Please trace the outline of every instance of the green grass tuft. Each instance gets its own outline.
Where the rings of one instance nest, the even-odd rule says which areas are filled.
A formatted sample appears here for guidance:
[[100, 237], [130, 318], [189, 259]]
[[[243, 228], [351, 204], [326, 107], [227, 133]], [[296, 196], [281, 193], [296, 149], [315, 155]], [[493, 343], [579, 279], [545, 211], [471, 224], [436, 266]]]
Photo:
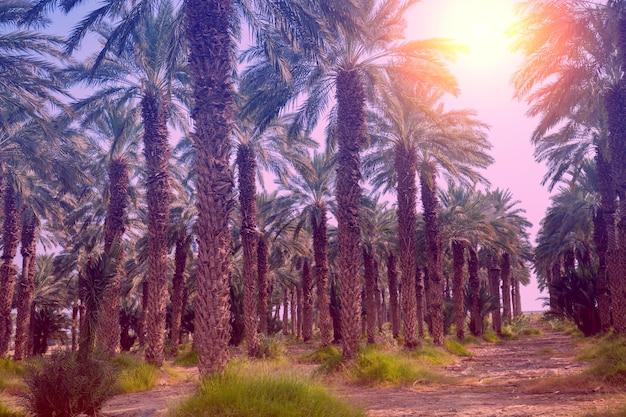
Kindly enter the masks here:
[[121, 393], [127, 393], [148, 391], [154, 387], [158, 381], [159, 371], [155, 366], [147, 364], [141, 364], [122, 369], [117, 379], [117, 387]]
[[174, 365], [185, 367], [194, 367], [198, 365], [198, 354], [196, 350], [191, 350], [186, 352], [180, 353], [178, 355], [173, 362]]
[[322, 347], [309, 354], [302, 356], [301, 360], [306, 363], [314, 363], [320, 365], [318, 372], [325, 374], [330, 374], [340, 369], [343, 359], [341, 351], [334, 346], [325, 346], [327, 347]]
[[205, 416], [270, 417], [278, 416], [288, 417], [365, 417], [364, 413], [351, 407], [331, 396], [321, 387], [310, 382], [304, 382], [288, 376], [272, 377], [265, 375], [240, 375], [227, 372], [225, 375], [212, 377], [205, 380], [197, 394], [168, 413], [169, 417]]
[[463, 344], [456, 339], [446, 338], [444, 341], [444, 346], [447, 351], [452, 354], [458, 356], [464, 357], [468, 357], [472, 356], [471, 354]]
[[23, 375], [25, 374], [25, 370], [21, 363], [16, 362], [8, 358], [0, 358], [0, 391], [5, 391], [10, 394], [19, 394], [27, 391], [27, 387], [23, 380]]
[[582, 355], [582, 359], [590, 360], [592, 364], [587, 373], [601, 381], [613, 386], [622, 386], [626, 385], [626, 339], [612, 337], [601, 339], [597, 343], [590, 347], [588, 351]]
[[501, 341], [496, 334], [496, 333], [491, 330], [488, 330], [483, 333], [483, 338], [486, 342], [491, 343], [501, 343]]

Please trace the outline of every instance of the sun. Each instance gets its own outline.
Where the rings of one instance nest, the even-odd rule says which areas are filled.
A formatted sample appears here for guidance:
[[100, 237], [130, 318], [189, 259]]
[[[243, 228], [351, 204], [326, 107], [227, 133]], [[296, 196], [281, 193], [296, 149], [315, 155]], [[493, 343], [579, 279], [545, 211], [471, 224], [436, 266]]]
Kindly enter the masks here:
[[510, 45], [512, 40], [507, 34], [515, 19], [515, 15], [512, 0], [449, 0], [441, 3], [444, 8], [441, 15], [440, 28], [441, 36], [451, 38], [456, 42], [463, 45], [467, 48], [467, 54], [459, 59], [465, 63], [473, 66], [485, 68], [495, 67], [509, 59], [511, 55]]

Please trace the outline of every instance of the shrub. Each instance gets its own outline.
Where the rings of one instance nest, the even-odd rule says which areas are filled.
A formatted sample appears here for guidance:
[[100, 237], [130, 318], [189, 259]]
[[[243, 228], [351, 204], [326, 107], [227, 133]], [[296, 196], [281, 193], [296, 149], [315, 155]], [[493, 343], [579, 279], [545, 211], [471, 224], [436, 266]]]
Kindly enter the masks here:
[[23, 382], [22, 376], [24, 373], [24, 369], [22, 365], [8, 358], [0, 358], [0, 390], [13, 394], [18, 394], [27, 390]]
[[25, 381], [29, 388], [29, 392], [22, 395], [27, 412], [40, 416], [70, 417], [78, 414], [97, 415], [106, 401], [115, 394], [115, 370], [111, 363], [91, 357], [80, 356], [72, 352], [60, 352], [31, 363], [26, 366]]
[[260, 354], [261, 358], [268, 359], [279, 359], [284, 356], [285, 348], [284, 343], [280, 334], [276, 334], [272, 336], [260, 335]]
[[0, 417], [25, 417], [25, 413], [20, 411], [15, 411], [0, 403]]
[[329, 374], [339, 369], [342, 363], [343, 359], [341, 351], [334, 346], [325, 346], [327, 347], [322, 347], [311, 353], [302, 357], [302, 361], [310, 363], [315, 363], [320, 365], [319, 372], [326, 374]]
[[365, 414], [332, 397], [322, 388], [309, 382], [304, 382], [288, 376], [272, 377], [265, 375], [239, 375], [227, 372], [227, 374], [206, 379], [197, 394], [168, 413], [168, 417], [201, 416], [271, 417], [275, 416], [288, 417], [364, 417]]

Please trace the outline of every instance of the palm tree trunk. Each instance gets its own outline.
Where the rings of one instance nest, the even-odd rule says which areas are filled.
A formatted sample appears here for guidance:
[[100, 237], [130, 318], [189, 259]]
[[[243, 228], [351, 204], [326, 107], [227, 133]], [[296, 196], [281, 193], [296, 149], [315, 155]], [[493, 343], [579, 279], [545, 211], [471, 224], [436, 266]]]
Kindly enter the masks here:
[[376, 324], [377, 314], [376, 316], [377, 307], [374, 295], [374, 258], [373, 254], [369, 252], [370, 248], [363, 246], [362, 251], [363, 255], [364, 275], [365, 286], [364, 290], [366, 321], [365, 320], [366, 327], [365, 332], [367, 336], [367, 343], [371, 344], [375, 343]]
[[389, 296], [389, 305], [391, 318], [392, 336], [395, 340], [399, 337], [400, 323], [398, 304], [398, 289], [397, 280], [396, 259], [394, 254], [389, 253], [387, 260], [387, 272]]
[[228, 224], [234, 201], [233, 192], [233, 176], [229, 166], [233, 110], [233, 93], [232, 76], [234, 63], [232, 59], [233, 43], [230, 33], [233, 8], [232, 0], [190, 0], [186, 2], [187, 36], [189, 51], [189, 71], [193, 89], [194, 107], [192, 114], [195, 124], [194, 142], [196, 153], [198, 218], [197, 223], [198, 248], [197, 293], [195, 304], [195, 337], [199, 360], [199, 371], [203, 377], [223, 372], [229, 359], [227, 346], [230, 338], [229, 283], [231, 257], [230, 252], [231, 239]]
[[256, 173], [257, 167], [255, 151], [249, 146], [240, 143], [238, 148], [236, 160], [239, 174], [238, 180], [239, 186], [239, 196], [241, 216], [241, 224], [240, 233], [242, 242], [243, 260], [243, 267], [242, 271], [243, 287], [244, 325], [248, 357], [254, 357], [260, 356], [260, 345], [258, 335], [258, 314], [257, 301], [258, 297], [257, 290], [257, 260], [258, 256], [257, 245], [258, 236], [256, 228], [257, 209], [256, 198]]
[[615, 227], [616, 193], [614, 180], [610, 164], [605, 156], [607, 149], [597, 144], [595, 157], [598, 179], [598, 187], [600, 195], [600, 211], [594, 219], [594, 241], [598, 258], [598, 271], [597, 294], [601, 331], [606, 332], [611, 328], [611, 307], [610, 284], [613, 271], [618, 270], [617, 260], [608, 255], [610, 250], [615, 254], [616, 242]]
[[169, 164], [171, 151], [168, 139], [166, 104], [149, 90], [142, 99], [142, 117], [144, 124], [144, 156], [146, 161], [147, 181], [148, 232], [149, 236], [148, 275], [149, 288], [148, 297], [148, 309], [146, 319], [147, 328], [145, 358], [147, 362], [158, 367], [162, 366], [164, 358], [165, 329], [166, 325], [167, 279], [168, 264], [167, 253], [167, 232], [170, 220], [170, 202], [171, 198]]
[[433, 166], [426, 166], [422, 169], [420, 177], [422, 202], [427, 251], [427, 276], [429, 281], [428, 292], [428, 305], [429, 321], [431, 326], [429, 330], [435, 345], [439, 346], [443, 345], [444, 337], [443, 294], [443, 277], [442, 250], [441, 235], [439, 231], [439, 222], [438, 218], [439, 214], [435, 172]]
[[142, 306], [139, 323], [138, 324], [138, 342], [140, 347], [144, 347], [146, 343], [146, 318], [149, 307], [148, 305], [149, 291], [149, 283], [146, 278], [142, 282]]
[[502, 254], [501, 265], [502, 293], [503, 317], [503, 321], [505, 325], [510, 324], [512, 319], [511, 308], [511, 263], [510, 256], [507, 252]]
[[186, 283], [186, 276], [185, 272], [187, 263], [187, 255], [190, 248], [191, 241], [188, 236], [182, 236], [176, 241], [175, 256], [175, 271], [172, 280], [172, 290], [170, 298], [171, 306], [170, 341], [170, 352], [172, 356], [177, 356], [181, 330], [181, 324], [184, 306], [184, 295]]
[[291, 299], [290, 302], [291, 334], [297, 336], [297, 301], [296, 297], [297, 295], [297, 291], [294, 285], [290, 290]]
[[283, 324], [283, 335], [288, 335], [289, 333], [289, 296], [290, 298], [289, 290], [287, 286], [283, 286], [283, 316], [282, 320]]
[[500, 268], [495, 255], [489, 255], [489, 267], [488, 271], [489, 287], [489, 292], [491, 296], [496, 298], [498, 306], [498, 308], [493, 310], [491, 314], [492, 316], [492, 328], [498, 335], [502, 335], [502, 320], [500, 307], [499, 307], [501, 298], [500, 293]]
[[358, 352], [361, 333], [361, 280], [359, 272], [360, 244], [359, 204], [361, 195], [360, 149], [366, 143], [367, 131], [365, 116], [365, 94], [360, 73], [356, 70], [343, 69], [338, 73], [336, 80], [337, 117], [337, 140], [338, 144], [336, 192], [338, 229], [337, 229], [339, 274], [341, 282], [341, 295], [343, 359], [349, 360], [355, 357]]
[[258, 290], [258, 304], [257, 304], [259, 320], [258, 331], [263, 334], [268, 335], [268, 295], [269, 251], [267, 243], [263, 237], [259, 236], [257, 243], [257, 268]]
[[313, 333], [313, 309], [312, 274], [310, 260], [306, 257], [303, 262], [302, 271], [302, 337], [304, 342], [311, 340]]
[[[427, 279], [426, 270], [422, 275], [422, 269], [416, 264], [415, 282], [416, 294], [416, 303], [417, 325], [417, 329], [419, 338], [422, 339], [425, 337], [425, 307], [426, 301]], [[403, 291], [400, 292], [403, 294]]]
[[475, 247], [470, 246], [468, 247], [469, 253], [468, 271], [470, 288], [471, 310], [472, 333], [476, 336], [480, 337], [483, 333], [483, 328], [480, 297], [480, 280], [478, 272], [479, 267], [478, 262], [478, 255]]
[[303, 336], [303, 324], [304, 320], [303, 315], [304, 317], [303, 298], [303, 291], [301, 286], [296, 286], [297, 309], [296, 316], [297, 320], [296, 321], [296, 333], [297, 339], [301, 339]]
[[416, 200], [417, 192], [416, 178], [417, 160], [417, 154], [414, 148], [406, 149], [400, 144], [395, 147], [395, 156], [394, 165], [397, 176], [397, 188], [398, 246], [402, 284], [402, 296], [403, 330], [405, 338], [405, 344], [409, 349], [417, 346], [416, 328], [418, 319], [418, 306], [412, 301], [416, 299], [416, 288], [417, 218], [417, 204]]
[[465, 282], [463, 270], [465, 261], [464, 256], [464, 251], [465, 247], [463, 241], [454, 240], [452, 241], [453, 263], [453, 298], [455, 314], [456, 334], [458, 340], [462, 340], [465, 336], [464, 332], [466, 313], [464, 302], [465, 298]]
[[379, 268], [378, 261], [374, 258], [373, 277], [374, 303], [376, 310], [376, 324], [379, 333], [382, 333], [383, 321], [383, 315], [384, 299], [381, 303], [381, 290], [379, 280]]
[[129, 174], [127, 161], [123, 157], [111, 160], [109, 167], [109, 192], [110, 198], [105, 226], [105, 234], [104, 251], [111, 256], [116, 256], [118, 266], [115, 274], [105, 290], [98, 315], [99, 321], [96, 336], [103, 355], [110, 360], [120, 349], [120, 321], [119, 317], [121, 276], [123, 272], [123, 253], [121, 249], [122, 239], [126, 227], [124, 223], [127, 209]]
[[35, 268], [31, 267], [36, 263], [36, 243], [38, 232], [38, 218], [31, 212], [27, 221], [23, 226], [21, 235], [22, 275], [18, 289], [17, 300], [17, 310], [15, 340], [15, 347], [14, 360], [22, 360], [29, 354], [28, 347], [28, 342], [30, 331], [30, 324], [34, 287], [34, 278]]
[[19, 239], [19, 213], [14, 190], [11, 182], [5, 176], [2, 195], [4, 199], [4, 217], [2, 243], [3, 243], [2, 262], [0, 266], [0, 357], [7, 355], [9, 348], [12, 331], [12, 324], [11, 311], [15, 282], [17, 275], [17, 269], [13, 263], [17, 250]]
[[515, 306], [514, 313], [515, 317], [523, 316], [522, 315], [523, 312], [522, 305], [520, 286], [520, 281], [517, 279], [513, 279], [515, 291], [514, 289], [514, 296], [515, 302], [516, 308]]
[[311, 218], [315, 264], [316, 283], [317, 287], [318, 325], [320, 330], [322, 346], [329, 346], [332, 342], [333, 337], [330, 313], [329, 271], [328, 262], [327, 208], [325, 203], [318, 203], [316, 209], [311, 212]]

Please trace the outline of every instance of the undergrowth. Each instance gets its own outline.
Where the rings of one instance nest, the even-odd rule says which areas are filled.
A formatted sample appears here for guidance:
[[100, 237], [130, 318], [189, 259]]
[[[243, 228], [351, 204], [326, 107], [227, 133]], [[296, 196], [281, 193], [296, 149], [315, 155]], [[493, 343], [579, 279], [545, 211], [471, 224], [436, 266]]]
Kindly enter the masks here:
[[8, 358], [0, 358], [0, 390], [8, 393], [9, 394], [15, 394], [24, 393], [27, 389], [27, 387], [23, 380], [23, 376], [25, 372], [24, 367], [20, 364]]
[[352, 408], [339, 400], [329, 395], [322, 387], [309, 381], [304, 381], [291, 376], [275, 376], [252, 374], [241, 374], [230, 371], [224, 375], [212, 377], [205, 380], [201, 386], [198, 393], [169, 412], [168, 417], [187, 417], [203, 415], [210, 416], [267, 417], [279, 416], [284, 417], [365, 417], [362, 411]]
[[0, 417], [26, 417], [25, 413], [21, 411], [17, 411], [10, 408], [0, 403]]

